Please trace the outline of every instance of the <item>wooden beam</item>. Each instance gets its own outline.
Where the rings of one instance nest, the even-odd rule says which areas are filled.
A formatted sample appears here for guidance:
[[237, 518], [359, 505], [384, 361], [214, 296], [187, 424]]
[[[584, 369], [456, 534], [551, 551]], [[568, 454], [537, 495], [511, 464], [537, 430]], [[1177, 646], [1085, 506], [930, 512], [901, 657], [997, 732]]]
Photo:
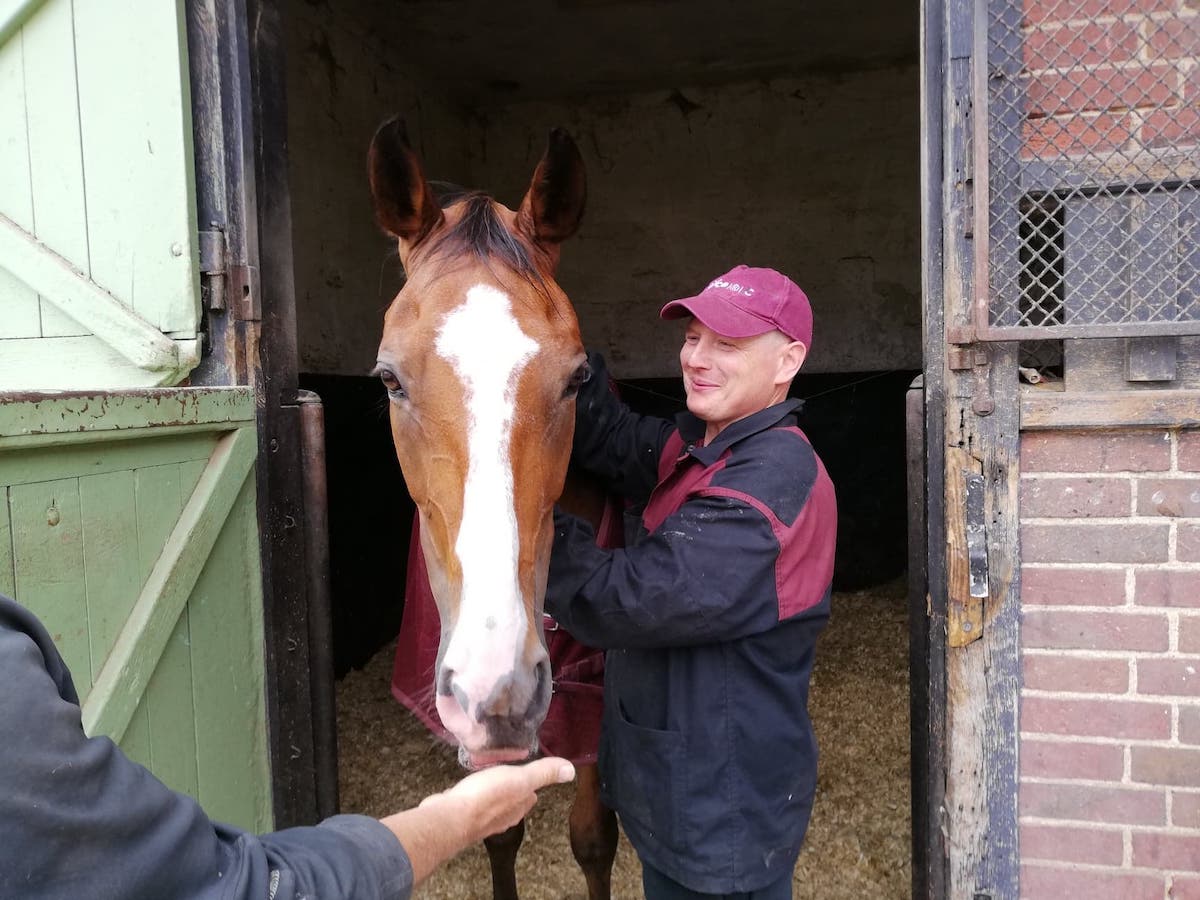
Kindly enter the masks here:
[[1142, 390], [1138, 391], [1075, 393], [1059, 391], [1026, 391], [1021, 395], [1020, 430], [1083, 428], [1115, 428], [1127, 426], [1200, 426], [1200, 390]]
[[247, 427], [233, 430], [221, 438], [143, 588], [128, 619], [83, 704], [83, 726], [88, 735], [104, 734], [119, 743], [138, 705], [144, 685], [152, 675], [249, 472], [253, 470], [257, 449], [255, 430]]
[[0, 45], [5, 44], [45, 2], [45, 0], [0, 0]]
[[[172, 435], [191, 427], [207, 431], [225, 430], [255, 421], [256, 408], [253, 390], [246, 387], [208, 387], [183, 389], [169, 388], [122, 392], [64, 392], [23, 394], [7, 392], [0, 398], [0, 451], [29, 446], [40, 448], [84, 441], [90, 444], [109, 436], [117, 439], [128, 438], [137, 430], [168, 427]], [[46, 409], [53, 409], [54, 415], [47, 418]]]
[[179, 344], [92, 281], [69, 261], [39, 241], [7, 217], [0, 215], [0, 258], [9, 272], [142, 370], [176, 372], [189, 370], [199, 358], [183, 360]]

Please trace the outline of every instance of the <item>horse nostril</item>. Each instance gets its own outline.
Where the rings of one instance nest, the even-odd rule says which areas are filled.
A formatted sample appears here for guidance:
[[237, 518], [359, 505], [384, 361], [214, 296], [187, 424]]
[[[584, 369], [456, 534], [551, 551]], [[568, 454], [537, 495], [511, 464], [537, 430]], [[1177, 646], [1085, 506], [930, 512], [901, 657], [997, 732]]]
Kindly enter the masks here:
[[466, 692], [454, 681], [455, 671], [448, 668], [443, 668], [438, 675], [437, 684], [437, 694], [444, 696], [453, 696], [464, 713], [469, 712], [470, 702]]
[[450, 696], [453, 677], [455, 672], [447, 667], [443, 667], [438, 674], [436, 685], [436, 694], [443, 696]]
[[544, 659], [537, 664], [536, 671], [536, 684], [534, 694], [534, 701], [531, 705], [531, 711], [539, 712], [548, 706], [553, 685], [552, 681], [551, 666], [548, 659]]

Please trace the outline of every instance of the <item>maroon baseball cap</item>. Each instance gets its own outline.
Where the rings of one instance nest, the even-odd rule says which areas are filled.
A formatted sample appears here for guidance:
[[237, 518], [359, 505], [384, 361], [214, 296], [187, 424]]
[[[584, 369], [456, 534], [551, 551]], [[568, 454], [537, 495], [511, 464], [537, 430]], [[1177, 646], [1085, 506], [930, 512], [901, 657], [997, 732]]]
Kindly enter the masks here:
[[669, 302], [660, 311], [660, 318], [671, 319], [693, 316], [715, 332], [728, 337], [750, 337], [776, 330], [811, 349], [813, 316], [807, 296], [793, 281], [776, 270], [739, 265], [729, 272], [711, 281], [698, 295]]

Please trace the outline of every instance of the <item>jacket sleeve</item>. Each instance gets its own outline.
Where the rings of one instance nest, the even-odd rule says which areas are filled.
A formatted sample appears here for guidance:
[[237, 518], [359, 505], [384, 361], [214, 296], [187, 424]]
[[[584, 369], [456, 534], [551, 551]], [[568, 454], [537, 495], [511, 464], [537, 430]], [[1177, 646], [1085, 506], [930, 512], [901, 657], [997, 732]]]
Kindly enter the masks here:
[[633, 548], [606, 550], [596, 547], [590, 524], [556, 509], [555, 532], [546, 599], [546, 610], [580, 642], [608, 649], [684, 646], [732, 640], [767, 630], [779, 622], [779, 605], [774, 572], [780, 549], [768, 520], [748, 503], [726, 496], [700, 495], [689, 500]]
[[0, 896], [52, 898], [160, 898], [174, 900], [273, 900], [300, 896], [381, 900], [410, 896], [412, 869], [401, 845], [384, 825], [366, 816], [336, 816], [315, 827], [295, 828], [259, 836], [211, 821], [192, 798], [173, 792], [104, 737], [86, 738], [71, 677], [45, 630], [30, 613], [7, 598], [0, 598], [0, 821]]
[[610, 490], [636, 503], [645, 502], [658, 480], [658, 463], [662, 449], [674, 428], [666, 419], [636, 414], [614, 394], [605, 361], [598, 352], [587, 355], [593, 376], [583, 386], [576, 400], [576, 426], [572, 457], [577, 464], [602, 480]]

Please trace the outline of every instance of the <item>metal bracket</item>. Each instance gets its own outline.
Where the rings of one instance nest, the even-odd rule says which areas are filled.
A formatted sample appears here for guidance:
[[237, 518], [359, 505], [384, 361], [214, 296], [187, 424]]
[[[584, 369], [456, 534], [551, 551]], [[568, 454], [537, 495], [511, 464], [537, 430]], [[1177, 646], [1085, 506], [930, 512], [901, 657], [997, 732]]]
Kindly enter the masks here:
[[981, 416], [988, 416], [996, 409], [990, 386], [990, 351], [986, 343], [977, 342], [976, 330], [972, 324], [962, 326], [947, 326], [947, 365], [951, 371], [960, 372], [971, 371], [974, 376], [974, 386], [972, 396], [972, 411]]
[[964, 647], [982, 637], [984, 625], [984, 605], [989, 593], [985, 496], [986, 483], [977, 459], [962, 447], [948, 447], [946, 475], [947, 545], [947, 642], [949, 647]]
[[261, 316], [258, 269], [253, 266], [231, 263], [227, 238], [224, 230], [214, 223], [210, 229], [199, 231], [199, 248], [202, 297], [208, 309], [214, 311], [231, 310], [234, 320], [259, 321]]
[[972, 598], [988, 598], [989, 589], [987, 543], [984, 504], [984, 479], [981, 474], [969, 473], [964, 475], [966, 480], [966, 534], [969, 574], [969, 593]]

